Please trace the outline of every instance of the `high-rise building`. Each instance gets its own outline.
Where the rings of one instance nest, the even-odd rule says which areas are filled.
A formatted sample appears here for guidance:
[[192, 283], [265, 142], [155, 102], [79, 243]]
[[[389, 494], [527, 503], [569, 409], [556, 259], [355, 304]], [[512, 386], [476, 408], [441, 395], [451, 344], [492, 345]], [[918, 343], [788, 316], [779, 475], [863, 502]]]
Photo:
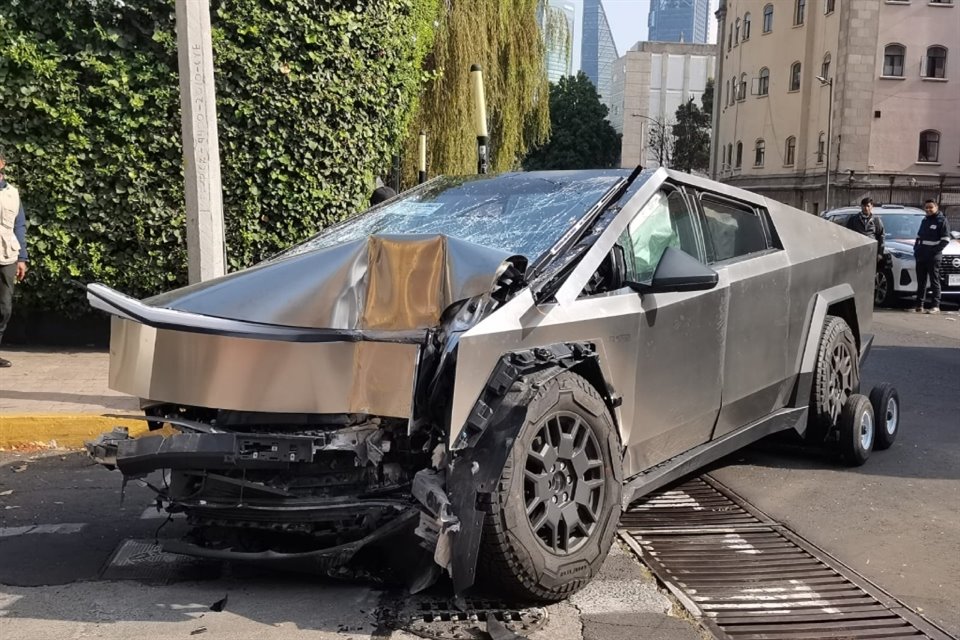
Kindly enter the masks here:
[[709, 15], [709, 0], [651, 0], [651, 4], [648, 19], [648, 40], [665, 42], [706, 43], [708, 37]]
[[583, 26], [580, 69], [586, 74], [596, 87], [602, 103], [611, 109], [612, 105], [612, 93], [613, 67], [618, 57], [618, 53], [606, 15], [600, 0], [583, 0]]
[[671, 128], [676, 122], [675, 114], [679, 106], [692, 99], [699, 108], [709, 80], [713, 78], [715, 64], [716, 46], [703, 44], [648, 42], [638, 42], [614, 65], [613, 84], [613, 107], [608, 119], [616, 130], [622, 134], [621, 167], [633, 167], [641, 163], [644, 167], [669, 166], [672, 151], [670, 139]]
[[548, 80], [555, 83], [562, 77], [572, 75], [573, 46], [575, 31], [576, 4], [569, 0], [551, 0], [545, 5], [541, 5], [541, 10], [538, 16], [545, 46], [545, 66]]
[[[960, 122], [956, 108], [960, 94], [960, 64], [951, 57], [958, 44], [959, 1], [863, 2], [844, 0], [761, 2], [757, 0], [720, 0], [712, 166], [712, 173], [719, 179], [812, 212], [872, 198], [878, 202], [919, 205], [928, 197], [941, 201], [941, 206], [960, 205]], [[828, 179], [831, 186], [828, 203], [826, 197]]]

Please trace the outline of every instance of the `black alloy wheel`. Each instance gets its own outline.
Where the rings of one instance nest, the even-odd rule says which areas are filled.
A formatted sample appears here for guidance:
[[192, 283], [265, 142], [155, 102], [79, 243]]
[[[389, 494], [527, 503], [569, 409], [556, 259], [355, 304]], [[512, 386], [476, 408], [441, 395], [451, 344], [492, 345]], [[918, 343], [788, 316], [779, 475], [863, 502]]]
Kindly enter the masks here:
[[512, 386], [490, 420], [501, 429], [517, 433], [495, 491], [478, 497], [485, 514], [477, 570], [480, 586], [496, 597], [523, 601], [556, 602], [582, 588], [598, 573], [615, 536], [621, 510], [622, 482], [622, 453], [619, 434], [606, 403], [589, 381], [574, 372], [547, 370]]
[[528, 522], [540, 542], [555, 555], [567, 555], [580, 548], [597, 527], [604, 501], [603, 454], [594, 431], [575, 413], [561, 411], [547, 417], [542, 423], [537, 434], [529, 445], [524, 473], [524, 497]]

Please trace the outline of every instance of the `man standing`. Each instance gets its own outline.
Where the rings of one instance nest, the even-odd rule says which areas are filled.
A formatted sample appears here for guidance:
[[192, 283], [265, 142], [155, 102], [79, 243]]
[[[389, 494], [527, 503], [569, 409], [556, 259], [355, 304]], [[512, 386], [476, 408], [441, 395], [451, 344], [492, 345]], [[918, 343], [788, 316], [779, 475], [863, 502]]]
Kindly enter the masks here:
[[878, 264], [883, 261], [884, 243], [884, 237], [885, 231], [881, 220], [873, 215], [874, 201], [870, 198], [864, 198], [861, 202], [861, 210], [860, 214], [851, 217], [846, 224], [847, 228], [869, 237], [874, 238], [877, 242], [877, 258]]
[[940, 276], [940, 271], [942, 252], [950, 240], [949, 224], [944, 215], [939, 212], [938, 204], [933, 200], [926, 200], [924, 204], [925, 216], [921, 222], [914, 248], [918, 283], [915, 311], [922, 313], [928, 278], [933, 299], [932, 304], [927, 313], [935, 314], [940, 312], [941, 287]]
[[[22, 282], [27, 273], [26, 226], [25, 213], [17, 189], [7, 182], [3, 173], [6, 163], [4, 151], [0, 148], [0, 342], [12, 312], [13, 290], [16, 282]], [[12, 366], [10, 361], [0, 357], [0, 369]]]

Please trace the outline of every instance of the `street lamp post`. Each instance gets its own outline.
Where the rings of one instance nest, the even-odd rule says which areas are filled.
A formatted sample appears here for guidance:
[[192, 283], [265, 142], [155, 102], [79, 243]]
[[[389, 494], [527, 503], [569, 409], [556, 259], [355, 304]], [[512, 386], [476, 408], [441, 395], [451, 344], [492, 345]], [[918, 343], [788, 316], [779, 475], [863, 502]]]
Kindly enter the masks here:
[[829, 101], [828, 112], [827, 135], [825, 171], [825, 200], [824, 211], [829, 210], [830, 206], [830, 161], [832, 145], [832, 124], [833, 102], [833, 80], [820, 76], [815, 77], [821, 84], [821, 86], [827, 85], [829, 90], [828, 101]]

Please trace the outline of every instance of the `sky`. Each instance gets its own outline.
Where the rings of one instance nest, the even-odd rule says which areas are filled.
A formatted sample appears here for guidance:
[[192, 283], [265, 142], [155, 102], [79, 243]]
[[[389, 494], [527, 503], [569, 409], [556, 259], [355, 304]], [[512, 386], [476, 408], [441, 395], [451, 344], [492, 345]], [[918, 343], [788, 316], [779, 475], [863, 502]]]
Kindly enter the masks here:
[[[619, 52], [621, 56], [638, 41], [645, 40], [647, 36], [647, 21], [650, 4], [650, 0], [601, 0]], [[713, 15], [718, 5], [718, 0], [710, 0], [709, 31], [708, 39], [711, 43], [716, 41], [716, 20]], [[578, 32], [575, 36], [573, 63], [575, 69], [579, 68], [580, 48], [580, 35]], [[582, 13], [582, 0], [574, 0], [578, 11]]]

